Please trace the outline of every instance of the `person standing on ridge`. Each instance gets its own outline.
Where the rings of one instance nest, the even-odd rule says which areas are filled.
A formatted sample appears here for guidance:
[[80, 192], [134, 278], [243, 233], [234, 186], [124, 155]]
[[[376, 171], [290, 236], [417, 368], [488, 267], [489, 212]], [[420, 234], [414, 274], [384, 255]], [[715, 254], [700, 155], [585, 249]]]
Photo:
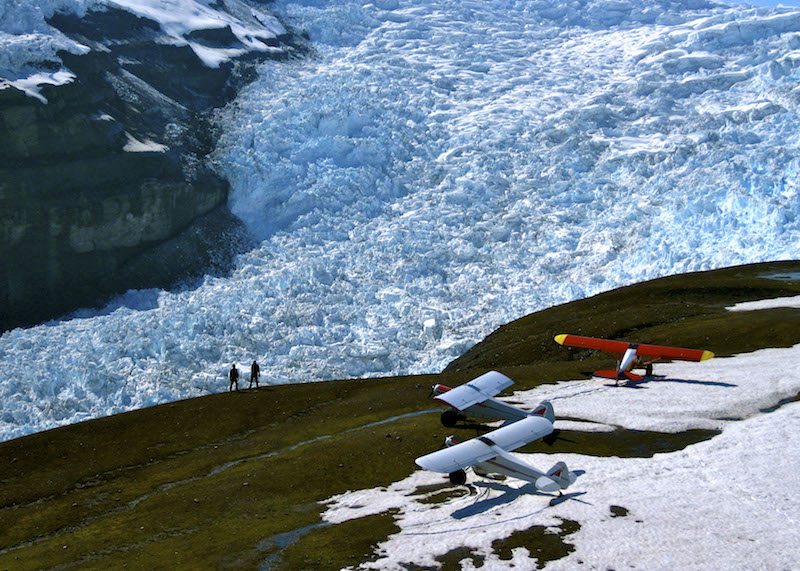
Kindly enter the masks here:
[[229, 379], [230, 383], [229, 388], [229, 392], [233, 391], [234, 384], [238, 393], [239, 389], [238, 384], [239, 376], [239, 372], [234, 363], [229, 372]]
[[260, 368], [256, 361], [254, 360], [251, 366], [250, 383], [248, 388], [252, 388], [253, 382], [255, 382], [256, 388], [259, 389], [259, 384]]

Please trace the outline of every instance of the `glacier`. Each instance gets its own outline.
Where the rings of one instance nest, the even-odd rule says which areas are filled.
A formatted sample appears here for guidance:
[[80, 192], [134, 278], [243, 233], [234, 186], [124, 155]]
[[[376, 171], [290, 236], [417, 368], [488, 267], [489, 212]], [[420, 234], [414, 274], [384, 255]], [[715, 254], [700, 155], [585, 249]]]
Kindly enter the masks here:
[[[210, 276], [179, 291], [131, 291], [104, 308], [84, 310], [59, 320], [0, 336], [0, 439], [9, 439], [64, 424], [179, 399], [227, 390], [226, 372], [234, 362], [244, 371], [256, 358], [265, 383], [296, 383], [335, 379], [437, 372], [500, 325], [539, 309], [658, 276], [753, 262], [800, 257], [798, 174], [800, 167], [800, 9], [722, 4], [700, 0], [438, 1], [277, 1], [265, 6], [281, 24], [306, 32], [316, 53], [312, 59], [261, 64], [257, 79], [214, 119], [221, 133], [213, 165], [231, 183], [230, 207], [256, 237], [259, 246], [240, 255], [230, 276]], [[38, 11], [26, 29], [5, 5], [0, 17], [3, 67], [29, 66], [30, 54], [13, 52], [23, 30], [44, 54], [63, 48], [64, 39], [49, 33]], [[99, 3], [59, 1], [47, 9], [84, 10]], [[107, 2], [118, 6], [153, 5], [152, 1]], [[194, 0], [174, 0], [175, 11], [194, 4]]]

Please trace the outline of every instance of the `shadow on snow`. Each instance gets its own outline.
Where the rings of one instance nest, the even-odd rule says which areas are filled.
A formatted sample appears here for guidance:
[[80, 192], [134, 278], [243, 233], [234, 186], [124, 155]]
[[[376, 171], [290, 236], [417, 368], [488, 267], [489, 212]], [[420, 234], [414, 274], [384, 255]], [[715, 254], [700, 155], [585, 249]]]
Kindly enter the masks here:
[[[528, 483], [518, 488], [514, 488], [507, 485], [494, 482], [485, 482], [481, 481], [470, 485], [470, 487], [481, 487], [487, 490], [496, 490], [504, 492], [497, 496], [490, 497], [477, 501], [470, 505], [454, 511], [451, 515], [454, 519], [463, 519], [484, 513], [498, 507], [511, 503], [518, 498], [524, 495], [536, 495], [551, 498], [549, 505], [554, 506], [573, 498], [579, 502], [578, 497], [588, 492], [574, 492], [555, 496], [538, 490], [534, 483]], [[579, 477], [584, 474], [585, 470], [577, 470], [572, 473]]]
[[690, 379], [671, 378], [664, 376], [650, 376], [637, 381], [626, 380], [618, 385], [610, 384], [605, 386], [617, 386], [621, 388], [638, 389], [648, 388], [645, 386], [652, 381], [672, 383], [682, 383], [687, 384], [709, 386], [727, 387], [732, 388], [739, 385], [718, 381], [705, 381]]

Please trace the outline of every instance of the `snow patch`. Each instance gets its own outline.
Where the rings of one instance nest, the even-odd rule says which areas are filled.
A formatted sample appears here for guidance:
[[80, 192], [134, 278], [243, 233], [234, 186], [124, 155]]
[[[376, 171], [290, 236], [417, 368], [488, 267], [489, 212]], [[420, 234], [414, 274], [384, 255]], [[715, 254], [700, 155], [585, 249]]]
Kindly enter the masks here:
[[[536, 491], [531, 485], [512, 479], [496, 482], [468, 474], [474, 493], [452, 494], [443, 475], [417, 470], [404, 479], [381, 488], [351, 491], [328, 499], [323, 519], [334, 524], [395, 509], [398, 531], [376, 547], [376, 559], [360, 568], [395, 570], [416, 566], [436, 566], [436, 558], [463, 546], [476, 552], [492, 570], [534, 566], [537, 555], [521, 548], [512, 562], [498, 558], [492, 543], [537, 525], [557, 531], [566, 519], [581, 526], [564, 540], [575, 548], [562, 559], [546, 563], [544, 569], [607, 568], [704, 568], [711, 557], [714, 566], [737, 567], [792, 568], [793, 547], [800, 538], [800, 501], [794, 491], [800, 483], [795, 467], [800, 460], [800, 403], [792, 402], [770, 412], [764, 412], [800, 392], [800, 344], [790, 349], [772, 349], [699, 363], [670, 363], [657, 368], [663, 376], [638, 385], [639, 390], [609, 386], [606, 380], [565, 382], [514, 393], [513, 398], [535, 404], [546, 398], [552, 401], [557, 416], [604, 420], [623, 429], [671, 432], [715, 426], [721, 434], [679, 451], [657, 454], [650, 458], [623, 458], [573, 454], [515, 454], [529, 464], [543, 469], [562, 459], [580, 477], [565, 493], [568, 499], [550, 505], [553, 496]], [[571, 431], [594, 424], [569, 422]]]
[[49, 73], [42, 72], [33, 74], [24, 78], [13, 80], [5, 80], [0, 77], [0, 90], [4, 89], [8, 87], [13, 87], [37, 99], [46, 104], [48, 100], [41, 93], [42, 87], [47, 85], [54, 86], [64, 85], [70, 83], [75, 79], [75, 75], [71, 72], [66, 70], [60, 70], [55, 72]]
[[786, 297], [738, 303], [725, 309], [736, 312], [745, 311], [754, 311], [766, 309], [787, 308], [800, 308], [800, 296], [795, 296], [791, 297]]
[[123, 151], [128, 152], [166, 152], [169, 148], [165, 145], [148, 140], [141, 141], [137, 139], [131, 134], [126, 132], [127, 143], [123, 146]]
[[[3, 0], [0, 8], [0, 78], [9, 81], [33, 77], [44, 72], [41, 68], [43, 62], [60, 62], [57, 52], [63, 50], [76, 54], [88, 53], [89, 47], [69, 39], [47, 23], [47, 19], [58, 11], [83, 16], [88, 10], [103, 10], [110, 7], [125, 10], [138, 16], [151, 19], [159, 24], [164, 35], [163, 41], [178, 46], [189, 45], [206, 65], [216, 68], [221, 63], [248, 51], [269, 52], [275, 49], [269, 45], [274, 39], [286, 33], [286, 28], [269, 12], [244, 0], [224, 0], [221, 10], [218, 3], [212, 0], [38, 0], [34, 2], [10, 2]], [[194, 32], [205, 30], [216, 30], [230, 28], [232, 34], [241, 45], [241, 49], [217, 49], [192, 42], [187, 38]], [[37, 90], [25, 91], [36, 98]]]

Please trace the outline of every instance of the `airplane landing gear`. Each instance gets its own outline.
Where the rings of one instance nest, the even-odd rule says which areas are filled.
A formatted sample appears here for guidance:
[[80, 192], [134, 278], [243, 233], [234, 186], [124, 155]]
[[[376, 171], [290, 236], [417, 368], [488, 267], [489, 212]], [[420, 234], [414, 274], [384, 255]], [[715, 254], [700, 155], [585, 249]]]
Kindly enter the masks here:
[[449, 479], [452, 484], [457, 485], [462, 485], [466, 483], [467, 476], [465, 471], [462, 469], [455, 472], [449, 473]]
[[446, 427], [454, 427], [457, 423], [462, 417], [456, 411], [452, 410], [446, 410], [441, 413], [440, 419], [442, 424]]

